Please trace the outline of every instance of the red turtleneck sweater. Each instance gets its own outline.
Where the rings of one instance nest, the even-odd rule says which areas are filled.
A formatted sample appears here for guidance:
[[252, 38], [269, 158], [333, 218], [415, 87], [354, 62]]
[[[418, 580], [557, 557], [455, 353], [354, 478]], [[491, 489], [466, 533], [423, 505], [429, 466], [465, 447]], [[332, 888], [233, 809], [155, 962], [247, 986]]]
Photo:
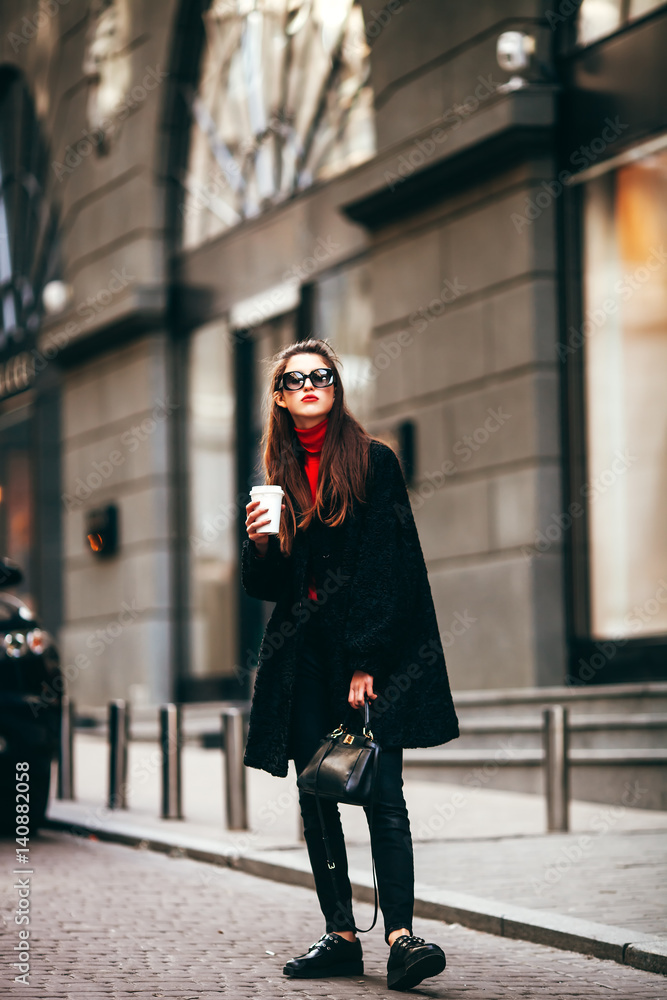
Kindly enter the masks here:
[[[310, 487], [312, 502], [315, 501], [317, 481], [318, 477], [320, 457], [328, 423], [328, 415], [321, 422], [310, 428], [302, 429], [295, 426], [295, 430], [301, 444], [306, 452], [305, 459], [305, 469]], [[310, 577], [308, 597], [316, 599], [317, 595], [314, 584], [314, 578]]]

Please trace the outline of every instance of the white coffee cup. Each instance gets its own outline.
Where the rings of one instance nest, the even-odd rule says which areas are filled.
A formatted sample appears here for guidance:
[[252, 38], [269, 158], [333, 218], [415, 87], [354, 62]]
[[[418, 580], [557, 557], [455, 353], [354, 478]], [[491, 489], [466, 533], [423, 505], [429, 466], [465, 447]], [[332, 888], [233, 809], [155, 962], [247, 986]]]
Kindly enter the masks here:
[[271, 520], [267, 523], [256, 528], [257, 533], [278, 534], [280, 527], [280, 523], [282, 500], [284, 493], [282, 489], [279, 485], [260, 485], [253, 487], [250, 491], [251, 501], [259, 500], [262, 508], [267, 507], [267, 515]]

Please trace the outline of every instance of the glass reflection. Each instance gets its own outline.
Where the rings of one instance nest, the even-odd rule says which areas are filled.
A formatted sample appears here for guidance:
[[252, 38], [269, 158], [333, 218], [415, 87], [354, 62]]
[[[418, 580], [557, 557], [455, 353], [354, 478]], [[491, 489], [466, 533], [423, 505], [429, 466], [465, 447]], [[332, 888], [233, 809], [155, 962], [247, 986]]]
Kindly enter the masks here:
[[231, 0], [215, 3], [205, 15], [207, 43], [198, 90], [190, 96], [193, 124], [182, 214], [184, 246], [194, 246], [288, 198], [318, 180], [328, 179], [371, 157], [375, 151], [372, 91], [369, 80], [369, 50], [366, 42], [361, 4], [352, 0]]
[[667, 230], [667, 151], [645, 158], [587, 183], [585, 194], [585, 320], [583, 326], [586, 371], [588, 471], [584, 494], [588, 504], [592, 631], [595, 636], [658, 634], [667, 631], [667, 522], [664, 499], [667, 487], [667, 258], [663, 249]]

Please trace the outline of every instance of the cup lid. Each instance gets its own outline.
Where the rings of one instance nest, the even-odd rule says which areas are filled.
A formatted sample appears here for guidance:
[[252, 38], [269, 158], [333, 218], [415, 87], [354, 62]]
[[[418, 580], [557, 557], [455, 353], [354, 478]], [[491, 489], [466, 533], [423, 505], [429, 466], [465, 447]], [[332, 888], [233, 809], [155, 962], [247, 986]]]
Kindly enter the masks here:
[[266, 493], [264, 492], [275, 493], [283, 493], [282, 487], [278, 485], [259, 485], [251, 488], [250, 493], [259, 492]]

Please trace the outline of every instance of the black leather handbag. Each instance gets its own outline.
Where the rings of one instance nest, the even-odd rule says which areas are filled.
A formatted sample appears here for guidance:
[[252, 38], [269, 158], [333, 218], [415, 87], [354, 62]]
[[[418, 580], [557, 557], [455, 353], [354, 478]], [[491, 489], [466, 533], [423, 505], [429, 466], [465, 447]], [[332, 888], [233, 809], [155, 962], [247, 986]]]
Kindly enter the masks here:
[[[324, 738], [310, 760], [296, 778], [298, 788], [315, 796], [327, 859], [336, 898], [340, 904], [333, 870], [335, 866], [320, 802], [322, 796], [339, 802], [369, 807], [369, 829], [372, 839], [372, 820], [381, 750], [380, 745], [374, 741], [369, 726], [369, 700], [365, 696], [363, 730], [361, 735], [352, 734], [342, 723]], [[372, 863], [375, 900], [375, 910], [372, 924], [366, 929], [354, 928], [355, 932], [365, 933], [371, 930], [377, 921], [378, 899], [374, 857]]]

